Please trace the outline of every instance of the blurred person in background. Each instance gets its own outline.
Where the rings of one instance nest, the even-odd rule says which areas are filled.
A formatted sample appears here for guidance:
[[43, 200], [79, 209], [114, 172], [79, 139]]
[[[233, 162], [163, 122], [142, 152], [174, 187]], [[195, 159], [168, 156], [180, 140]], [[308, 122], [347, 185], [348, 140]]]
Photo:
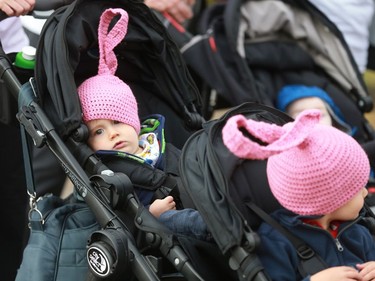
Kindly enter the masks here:
[[366, 69], [368, 60], [368, 51], [370, 43], [370, 28], [374, 13], [375, 0], [371, 0], [309, 0], [313, 4], [324, 14], [327, 16], [330, 21], [334, 23], [341, 32], [356, 62], [361, 73], [364, 73]]
[[196, 4], [196, 0], [145, 0], [144, 3], [149, 7], [157, 11], [162, 12], [166, 12], [175, 19], [178, 23], [183, 24], [188, 20], [189, 20], [193, 17], [194, 13], [193, 8], [194, 10], [194, 5]]

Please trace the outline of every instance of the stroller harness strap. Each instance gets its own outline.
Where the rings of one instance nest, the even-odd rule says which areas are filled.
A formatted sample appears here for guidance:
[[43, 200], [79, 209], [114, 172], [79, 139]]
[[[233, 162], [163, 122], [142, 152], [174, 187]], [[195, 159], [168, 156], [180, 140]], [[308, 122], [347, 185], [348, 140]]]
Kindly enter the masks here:
[[303, 276], [312, 275], [324, 269], [328, 268], [325, 262], [315, 252], [310, 246], [296, 236], [294, 235], [281, 225], [268, 214], [260, 208], [253, 202], [247, 202], [246, 205], [264, 221], [276, 229], [281, 233], [292, 243], [295, 248], [300, 259], [300, 264], [298, 269], [302, 277]]

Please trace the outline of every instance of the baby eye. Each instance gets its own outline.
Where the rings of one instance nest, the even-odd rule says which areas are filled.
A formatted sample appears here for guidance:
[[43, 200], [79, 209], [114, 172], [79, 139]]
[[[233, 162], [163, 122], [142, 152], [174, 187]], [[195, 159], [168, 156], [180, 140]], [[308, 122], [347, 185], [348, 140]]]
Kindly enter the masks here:
[[102, 129], [97, 129], [94, 133], [94, 135], [99, 135], [103, 133], [105, 131]]

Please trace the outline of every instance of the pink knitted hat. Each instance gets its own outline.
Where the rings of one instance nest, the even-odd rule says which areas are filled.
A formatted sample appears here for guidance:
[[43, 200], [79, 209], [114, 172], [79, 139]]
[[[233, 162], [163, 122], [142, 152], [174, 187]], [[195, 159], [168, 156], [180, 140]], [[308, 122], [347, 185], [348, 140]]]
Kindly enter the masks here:
[[[131, 126], [139, 133], [140, 131], [140, 121], [138, 115], [138, 109], [136, 100], [129, 86], [116, 76], [114, 75], [118, 66], [116, 57], [113, 49], [120, 43], [127, 33], [128, 21], [128, 13], [122, 9], [106, 9], [101, 16], [98, 31], [98, 38], [100, 54], [98, 71], [98, 75], [85, 80], [77, 89], [80, 100], [84, 122], [100, 119], [116, 120]], [[121, 16], [112, 29], [108, 31], [109, 25], [116, 14]]]
[[[231, 152], [240, 158], [255, 159], [268, 159], [267, 166], [267, 176], [272, 193], [282, 206], [297, 214], [304, 215], [322, 215], [330, 213], [339, 208], [352, 199], [366, 184], [369, 178], [370, 170], [369, 160], [361, 146], [349, 135], [333, 127], [319, 124], [320, 112], [316, 110], [307, 110], [300, 114], [295, 121], [281, 126], [247, 119], [241, 115], [234, 116], [228, 120], [222, 131], [224, 143]], [[267, 145], [261, 145], [244, 136], [240, 129], [245, 130]]]

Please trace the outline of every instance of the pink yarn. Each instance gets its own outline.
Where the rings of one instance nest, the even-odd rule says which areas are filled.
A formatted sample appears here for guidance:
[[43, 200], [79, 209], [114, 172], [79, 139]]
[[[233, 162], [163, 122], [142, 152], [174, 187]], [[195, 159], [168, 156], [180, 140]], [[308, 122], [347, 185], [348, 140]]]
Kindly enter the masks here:
[[[267, 166], [267, 175], [270, 187], [272, 192], [281, 205], [297, 214], [304, 215], [322, 215], [330, 213], [341, 207], [357, 194], [366, 184], [369, 178], [370, 168], [368, 157], [357, 141], [347, 134], [333, 127], [319, 124], [320, 111], [315, 110], [307, 110], [300, 114], [295, 121], [282, 126], [249, 120], [240, 115], [234, 116], [227, 121], [222, 133], [224, 143], [231, 152], [240, 158], [253, 159], [268, 159]], [[245, 130], [266, 144], [262, 145], [244, 136], [240, 129]]]
[[[100, 119], [116, 120], [131, 126], [139, 133], [140, 131], [140, 121], [138, 115], [138, 109], [137, 102], [130, 87], [120, 79], [114, 75], [117, 69], [118, 63], [113, 49], [121, 42], [127, 33], [128, 21], [128, 13], [122, 9], [106, 9], [101, 16], [98, 29], [98, 39], [100, 55], [97, 75], [86, 80], [78, 87], [77, 91], [81, 102], [82, 116], [84, 122]], [[108, 31], [109, 25], [116, 15], [120, 15], [120, 17], [111, 30]]]

